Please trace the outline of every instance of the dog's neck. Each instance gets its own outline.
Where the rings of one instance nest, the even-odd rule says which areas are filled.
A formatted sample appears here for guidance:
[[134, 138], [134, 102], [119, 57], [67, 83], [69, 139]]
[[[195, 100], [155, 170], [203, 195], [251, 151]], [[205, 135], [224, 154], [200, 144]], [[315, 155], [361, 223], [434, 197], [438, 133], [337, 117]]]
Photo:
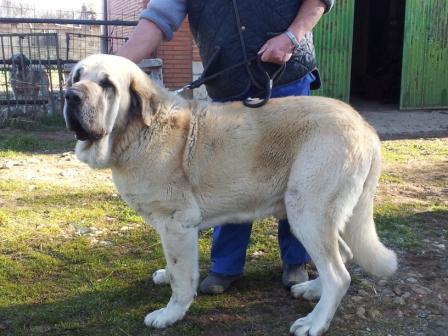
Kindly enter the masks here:
[[162, 148], [173, 146], [178, 147], [178, 141], [184, 141], [185, 143], [189, 131], [191, 116], [190, 104], [183, 104], [179, 106], [175, 105], [161, 109], [148, 120], [147, 115], [144, 119], [140, 114], [133, 115], [128, 121], [127, 124], [122, 130], [115, 132], [114, 136], [111, 159], [113, 167], [119, 169], [126, 169], [132, 167], [135, 162], [151, 161], [151, 153], [159, 151]]
[[11, 68], [12, 73], [16, 74], [16, 76], [22, 76], [30, 71], [30, 66], [25, 65], [21, 66], [17, 65], [13, 65]]

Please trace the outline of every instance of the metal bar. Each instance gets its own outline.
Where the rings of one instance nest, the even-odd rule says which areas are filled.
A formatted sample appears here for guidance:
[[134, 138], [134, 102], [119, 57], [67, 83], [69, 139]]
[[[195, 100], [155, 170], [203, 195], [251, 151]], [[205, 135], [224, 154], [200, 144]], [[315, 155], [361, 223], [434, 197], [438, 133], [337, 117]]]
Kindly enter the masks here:
[[36, 100], [30, 99], [32, 100], [22, 100], [24, 99], [16, 100], [12, 99], [8, 99], [6, 100], [0, 100], [0, 105], [7, 105], [14, 104], [19, 105], [38, 104], [47, 104], [48, 102], [48, 98], [47, 100], [43, 99]]
[[[53, 84], [51, 67], [48, 63], [48, 67], [45, 68], [49, 69], [46, 71], [47, 73], [49, 85], [49, 90], [45, 92], [42, 92], [42, 97], [44, 94], [48, 96], [49, 103], [51, 104], [51, 108], [50, 110], [47, 105], [47, 109], [47, 115], [49, 111], [53, 112], [54, 110], [54, 106], [52, 96], [53, 98]], [[47, 55], [47, 59], [48, 61], [51, 57], [50, 52], [50, 48], [49, 43], [45, 43], [46, 47]], [[42, 84], [40, 92], [44, 87]], [[51, 35], [46, 35], [49, 36]], [[56, 40], [57, 42], [57, 37]], [[40, 58], [40, 53], [39, 56]]]
[[[5, 84], [6, 92], [6, 96], [9, 103], [10, 100], [10, 95], [8, 83], [7, 69], [4, 69], [3, 73], [4, 75]], [[1, 41], [2, 57], [3, 61], [5, 58], [4, 39], [4, 36], [1, 36]], [[10, 107], [8, 103], [8, 113]]]
[[[107, 39], [108, 35], [108, 26], [104, 25], [101, 27], [103, 38], [101, 41], [101, 49], [102, 53], [108, 53], [109, 47], [109, 40]], [[104, 21], [108, 21], [108, 0], [103, 0], [103, 4], [102, 2], [103, 8], [103, 17]]]
[[[31, 43], [30, 38], [29, 36], [26, 40], [28, 48], [28, 55], [30, 59], [34, 59], [35, 58], [31, 50]], [[36, 101], [38, 97], [39, 92], [41, 87], [39, 84], [38, 87], [37, 95], [34, 95], [31, 91], [30, 95], [31, 93], [33, 100], [33, 106], [36, 105]], [[40, 41], [38, 36], [36, 37], [38, 46], [39, 46]], [[20, 41], [22, 38], [21, 36], [19, 39]], [[40, 58], [40, 53], [39, 56]], [[26, 37], [22, 37], [24, 38]], [[21, 51], [22, 53], [22, 50]]]
[[[10, 42], [11, 56], [14, 55], [14, 49], [12, 36], [10, 36], [9, 39]], [[11, 90], [13, 94], [14, 98], [16, 98], [15, 95], [13, 86], [11, 84]], [[10, 107], [8, 103], [8, 105], [8, 110]]]
[[[37, 60], [31, 60], [30, 58], [30, 64], [36, 65], [41, 64], [41, 62], [52, 65], [56, 65], [58, 64], [58, 60], [54, 59], [42, 60], [41, 61]], [[9, 65], [12, 65], [12, 61], [9, 59], [5, 60], [0, 59], [0, 68], [3, 64], [3, 66]], [[75, 60], [67, 59], [69, 60], [64, 60], [65, 63], [70, 63], [77, 62], [80, 60]]]
[[[60, 59], [59, 48], [59, 41], [60, 40], [56, 39], [56, 53], [57, 63], [57, 67], [59, 82], [59, 96], [60, 100], [61, 114], [63, 110], [64, 101], [63, 96], [63, 74], [62, 67]], [[52, 96], [52, 102], [53, 108], [54, 106], [54, 101]], [[54, 112], [54, 108], [53, 109]]]
[[138, 21], [113, 20], [92, 20], [70, 19], [61, 19], [39, 18], [27, 18], [29, 17], [15, 18], [7, 17], [5, 18], [0, 18], [0, 23], [10, 23], [14, 24], [23, 23], [37, 23], [60, 24], [67, 24], [88, 25], [121, 26], [137, 26]]
[[104, 39], [104, 38], [109, 39], [111, 38], [119, 40], [119, 39], [124, 40], [126, 40], [130, 37], [121, 37], [98, 35], [93, 34], [75, 33], [65, 33], [68, 35], [72, 35], [78, 37], [96, 37]]
[[70, 43], [70, 38], [69, 33], [66, 33], [66, 57], [67, 61], [69, 57]]
[[[25, 33], [16, 32], [14, 33], [0, 33], [0, 36], [11, 36], [15, 37], [16, 36], [20, 37], [37, 36], [57, 35], [57, 33], [31, 33], [33, 32]], [[0, 19], [1, 21], [1, 17]]]

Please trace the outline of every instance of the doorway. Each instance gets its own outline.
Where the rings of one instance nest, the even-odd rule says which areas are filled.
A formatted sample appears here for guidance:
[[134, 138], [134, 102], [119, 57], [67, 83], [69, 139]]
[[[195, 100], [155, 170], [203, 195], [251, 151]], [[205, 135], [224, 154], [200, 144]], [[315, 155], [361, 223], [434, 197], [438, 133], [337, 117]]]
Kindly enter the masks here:
[[355, 9], [352, 62], [350, 100], [353, 105], [381, 105], [398, 107], [400, 98], [400, 91], [405, 10], [405, 0], [355, 0]]

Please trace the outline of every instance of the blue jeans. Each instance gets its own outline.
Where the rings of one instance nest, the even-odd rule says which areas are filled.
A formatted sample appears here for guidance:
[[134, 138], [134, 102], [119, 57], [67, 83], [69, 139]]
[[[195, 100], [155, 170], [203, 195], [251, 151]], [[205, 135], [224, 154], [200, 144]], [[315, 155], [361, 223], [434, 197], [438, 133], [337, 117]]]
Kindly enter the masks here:
[[[249, 222], [245, 224], [228, 224], [214, 228], [212, 239], [211, 259], [212, 263], [211, 272], [221, 275], [239, 275], [243, 273], [247, 247], [249, 243], [252, 226]], [[286, 264], [294, 264], [299, 265], [309, 261], [310, 258], [302, 244], [293, 235], [290, 230], [289, 224], [286, 219], [279, 220], [278, 237], [282, 261]], [[290, 96], [297, 96], [310, 95], [310, 85], [316, 78], [311, 74], [309, 74], [298, 81], [279, 87], [275, 87], [272, 91], [271, 98]]]

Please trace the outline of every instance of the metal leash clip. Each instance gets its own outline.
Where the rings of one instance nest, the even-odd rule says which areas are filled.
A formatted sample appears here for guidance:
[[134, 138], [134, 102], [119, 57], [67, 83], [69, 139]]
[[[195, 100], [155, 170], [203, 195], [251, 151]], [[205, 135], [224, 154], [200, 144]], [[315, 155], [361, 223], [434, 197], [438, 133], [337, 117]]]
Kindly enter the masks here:
[[191, 84], [192, 83], [188, 84], [174, 91], [176, 93], [174, 94], [180, 95], [186, 91], [186, 90], [190, 90], [192, 89]]

